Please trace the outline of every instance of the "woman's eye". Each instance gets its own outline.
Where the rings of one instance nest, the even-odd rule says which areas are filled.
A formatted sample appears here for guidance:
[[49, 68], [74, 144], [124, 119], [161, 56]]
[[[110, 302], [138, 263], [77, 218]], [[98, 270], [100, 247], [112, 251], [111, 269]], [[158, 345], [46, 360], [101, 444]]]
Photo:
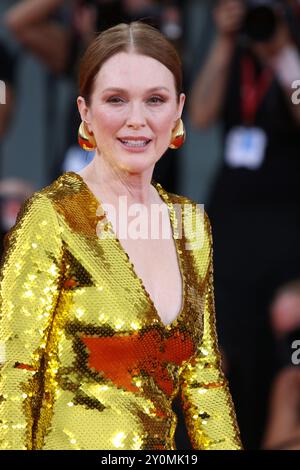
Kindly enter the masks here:
[[121, 101], [122, 100], [118, 97], [112, 97], [107, 100], [109, 102], [116, 103], [120, 103]]
[[[149, 99], [150, 102], [155, 104], [164, 102], [165, 101], [162, 97], [156, 96], [154, 96]], [[106, 101], [113, 103], [118, 104], [123, 102], [125, 100], [123, 100], [119, 97], [111, 97]]]
[[164, 102], [164, 99], [158, 96], [154, 96], [150, 98], [150, 101], [154, 103]]

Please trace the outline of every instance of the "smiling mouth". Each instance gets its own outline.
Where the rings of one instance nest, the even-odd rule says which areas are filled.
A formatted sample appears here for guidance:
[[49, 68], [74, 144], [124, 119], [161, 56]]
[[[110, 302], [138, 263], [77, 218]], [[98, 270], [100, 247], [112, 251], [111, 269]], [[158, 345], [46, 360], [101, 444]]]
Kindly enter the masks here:
[[145, 147], [152, 141], [150, 140], [143, 140], [139, 141], [137, 140], [135, 141], [131, 140], [126, 140], [118, 139], [122, 144], [128, 147], [134, 148]]

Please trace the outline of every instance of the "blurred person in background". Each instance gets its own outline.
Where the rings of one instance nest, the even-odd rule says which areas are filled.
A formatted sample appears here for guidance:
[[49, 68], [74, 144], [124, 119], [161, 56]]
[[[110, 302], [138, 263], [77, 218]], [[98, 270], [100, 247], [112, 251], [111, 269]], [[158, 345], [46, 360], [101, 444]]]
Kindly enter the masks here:
[[300, 450], [300, 280], [295, 280], [281, 287], [276, 294], [271, 306], [271, 321], [278, 348], [278, 355], [281, 368], [277, 374], [273, 382], [271, 392], [271, 397], [269, 409], [269, 416], [262, 449], [294, 450]]
[[223, 160], [212, 191], [208, 211], [213, 223], [215, 246], [216, 303], [218, 312], [220, 341], [228, 363], [230, 385], [235, 403], [242, 436], [246, 448], [259, 448], [265, 424], [270, 385], [277, 368], [274, 339], [268, 318], [268, 306], [275, 290], [284, 283], [300, 275], [299, 221], [300, 203], [299, 183], [300, 169], [300, 107], [294, 99], [296, 91], [293, 86], [300, 77], [298, 2], [219, 0], [214, 11], [216, 37], [204, 65], [194, 82], [189, 104], [191, 119], [195, 127], [202, 128], [220, 122], [223, 135]]
[[[1, 83], [0, 110], [0, 146], [5, 134], [8, 129], [14, 106], [14, 82], [15, 58], [6, 45], [3, 40], [0, 40], [0, 79]], [[1, 153], [1, 147], [0, 150]]]
[[[78, 171], [90, 163], [94, 156], [93, 152], [89, 154], [78, 146], [76, 129], [80, 126], [80, 117], [75, 104], [76, 84], [80, 57], [95, 34], [121, 22], [128, 22], [143, 18], [146, 22], [160, 29], [179, 51], [181, 51], [183, 37], [180, 1], [176, 0], [72, 0], [67, 6], [67, 13], [61, 14], [62, 7], [66, 6], [66, 0], [24, 0], [19, 2], [8, 11], [5, 16], [5, 23], [22, 45], [30, 50], [47, 65], [52, 73], [70, 78], [74, 85], [74, 97], [69, 106], [67, 133], [65, 141], [65, 151], [58, 158], [53, 168], [51, 178], [55, 178], [65, 171]], [[156, 167], [154, 176], [171, 191], [175, 189], [176, 181], [176, 161], [169, 150], [164, 158]]]
[[6, 178], [0, 181], [0, 256], [2, 256], [4, 247], [3, 243], [7, 232], [14, 226], [19, 211], [24, 201], [33, 193], [34, 189], [31, 183], [19, 178], [9, 177], [11, 178]]

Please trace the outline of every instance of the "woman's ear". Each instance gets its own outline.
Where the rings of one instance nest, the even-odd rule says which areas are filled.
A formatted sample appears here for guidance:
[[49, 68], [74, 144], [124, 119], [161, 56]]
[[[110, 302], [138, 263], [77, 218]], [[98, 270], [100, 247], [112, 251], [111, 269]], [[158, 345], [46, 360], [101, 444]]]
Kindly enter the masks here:
[[78, 96], [77, 101], [78, 110], [80, 114], [82, 121], [86, 122], [88, 125], [90, 122], [90, 112], [85, 100], [82, 96]]
[[181, 118], [181, 117], [183, 110], [186, 98], [186, 95], [183, 93], [181, 93], [179, 98], [178, 111], [178, 119]]

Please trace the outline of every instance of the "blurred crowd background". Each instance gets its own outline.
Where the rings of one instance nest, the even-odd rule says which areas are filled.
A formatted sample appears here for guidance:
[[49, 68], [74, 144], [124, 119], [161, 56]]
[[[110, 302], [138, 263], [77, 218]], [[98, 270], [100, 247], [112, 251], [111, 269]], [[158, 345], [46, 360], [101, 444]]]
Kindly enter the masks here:
[[[246, 449], [300, 449], [300, 113], [300, 0], [294, 0], [66, 0], [0, 0], [0, 80], [5, 83], [5, 104], [2, 91], [0, 102], [0, 219], [1, 251], [5, 234], [14, 224], [21, 205], [32, 193], [50, 183], [64, 171], [80, 171], [94, 156], [85, 152], [77, 145], [77, 133], [80, 122], [76, 107], [78, 63], [82, 53], [95, 33], [120, 22], [141, 19], [159, 28], [174, 44], [182, 59], [184, 71], [184, 88], [187, 98], [183, 119], [187, 133], [186, 143], [179, 151], [168, 150], [155, 169], [154, 177], [169, 191], [185, 195], [204, 205], [213, 223], [215, 295], [218, 332], [224, 367], [235, 405], [243, 442]], [[191, 448], [178, 402], [179, 422], [176, 435], [177, 449]]]

